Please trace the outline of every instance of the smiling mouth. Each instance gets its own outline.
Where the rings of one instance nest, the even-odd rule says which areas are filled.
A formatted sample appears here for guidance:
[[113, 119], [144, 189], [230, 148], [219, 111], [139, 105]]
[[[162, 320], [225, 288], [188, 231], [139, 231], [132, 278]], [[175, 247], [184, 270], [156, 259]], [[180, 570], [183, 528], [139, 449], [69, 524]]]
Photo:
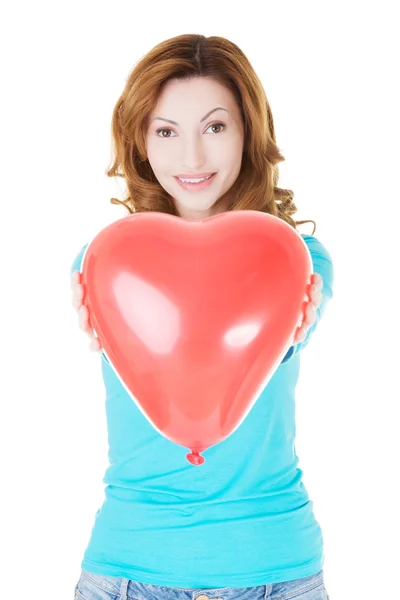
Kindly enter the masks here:
[[185, 177], [177, 176], [177, 178], [186, 183], [198, 183], [205, 180], [209, 179], [214, 173], [212, 173], [210, 174], [205, 176], [201, 176], [195, 177], [196, 176], [190, 177]]
[[[215, 179], [216, 173], [213, 173], [212, 175], [197, 182], [189, 181], [182, 181], [178, 176], [174, 176], [179, 185], [184, 189], [190, 191], [200, 191], [211, 184], [214, 179]], [[194, 180], [197, 178], [193, 178]]]

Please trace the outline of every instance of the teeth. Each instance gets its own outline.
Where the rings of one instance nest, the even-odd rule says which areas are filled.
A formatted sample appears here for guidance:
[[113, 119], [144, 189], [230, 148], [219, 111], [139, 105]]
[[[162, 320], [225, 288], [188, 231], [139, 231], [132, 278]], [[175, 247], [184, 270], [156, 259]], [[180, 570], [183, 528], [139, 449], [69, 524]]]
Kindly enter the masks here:
[[198, 183], [205, 180], [210, 178], [211, 176], [211, 175], [209, 176], [204, 178], [196, 179], [183, 179], [179, 177], [179, 179], [183, 182]]

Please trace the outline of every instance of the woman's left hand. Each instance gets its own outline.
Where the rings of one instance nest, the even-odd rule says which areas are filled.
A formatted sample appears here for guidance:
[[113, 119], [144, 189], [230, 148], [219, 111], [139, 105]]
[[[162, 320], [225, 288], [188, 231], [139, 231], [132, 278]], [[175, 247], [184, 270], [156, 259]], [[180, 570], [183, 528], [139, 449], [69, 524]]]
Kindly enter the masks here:
[[316, 318], [316, 310], [322, 302], [322, 293], [323, 281], [321, 276], [317, 273], [313, 273], [311, 276], [311, 283], [309, 287], [308, 294], [310, 301], [306, 303], [305, 312], [305, 317], [300, 327], [297, 328], [292, 344], [302, 343], [305, 340], [308, 330], [315, 322]]

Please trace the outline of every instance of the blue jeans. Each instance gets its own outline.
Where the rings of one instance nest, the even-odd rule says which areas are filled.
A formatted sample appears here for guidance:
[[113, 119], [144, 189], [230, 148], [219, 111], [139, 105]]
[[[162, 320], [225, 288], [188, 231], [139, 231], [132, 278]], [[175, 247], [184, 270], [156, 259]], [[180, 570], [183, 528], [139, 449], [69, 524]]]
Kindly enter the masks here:
[[325, 588], [322, 570], [317, 574], [287, 582], [276, 583], [253, 587], [235, 588], [226, 588], [186, 589], [146, 584], [123, 578], [98, 575], [81, 569], [81, 575], [78, 583], [75, 588], [75, 600], [279, 600], [330, 600]]

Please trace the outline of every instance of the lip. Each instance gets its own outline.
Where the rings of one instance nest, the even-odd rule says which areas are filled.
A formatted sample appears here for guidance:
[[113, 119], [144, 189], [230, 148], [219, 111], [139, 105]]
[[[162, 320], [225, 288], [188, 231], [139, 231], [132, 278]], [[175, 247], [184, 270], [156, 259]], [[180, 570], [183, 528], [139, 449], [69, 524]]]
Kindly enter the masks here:
[[192, 192], [200, 191], [209, 186], [214, 181], [216, 174], [215, 172], [213, 175], [212, 173], [210, 178], [199, 183], [185, 183], [181, 181], [180, 182], [179, 176], [175, 176], [175, 178], [179, 185], [184, 189], [188, 191], [194, 191]]
[[175, 177], [188, 178], [200, 178], [207, 177], [215, 173], [211, 172], [207, 172], [209, 173], [191, 174], [179, 174]]

